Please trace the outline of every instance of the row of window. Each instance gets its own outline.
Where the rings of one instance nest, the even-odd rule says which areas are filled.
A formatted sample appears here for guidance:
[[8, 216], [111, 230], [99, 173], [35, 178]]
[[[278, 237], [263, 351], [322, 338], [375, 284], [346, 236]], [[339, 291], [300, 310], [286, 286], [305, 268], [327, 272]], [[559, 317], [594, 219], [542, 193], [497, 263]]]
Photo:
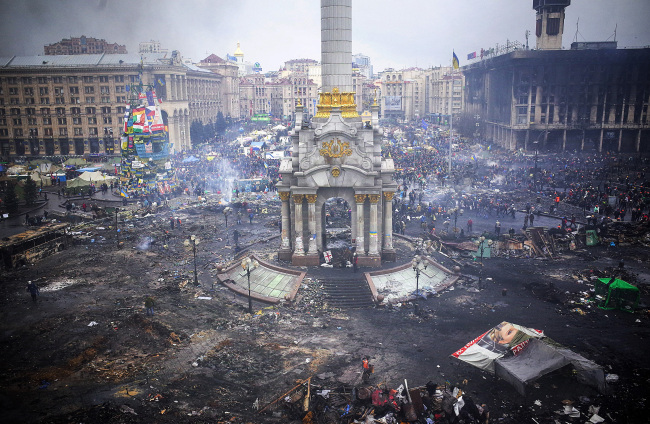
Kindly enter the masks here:
[[[55, 108], [55, 115], [64, 115], [68, 114], [73, 115], [78, 115], [82, 114], [82, 108], [78, 107], [71, 107], [68, 113], [65, 107], [59, 107]], [[25, 108], [22, 114], [20, 108], [11, 108], [9, 112], [11, 116], [18, 116], [25, 115], [27, 116], [36, 115], [36, 108]], [[98, 112], [96, 107], [86, 107], [84, 111], [86, 115], [94, 115]], [[105, 106], [100, 108], [100, 113], [108, 115], [112, 113], [112, 107]], [[40, 108], [40, 115], [47, 116], [51, 115], [51, 108]], [[115, 113], [122, 114], [126, 110], [124, 106], [119, 106], [115, 108]], [[6, 116], [6, 111], [4, 108], [0, 108], [0, 117]]]
[[[94, 76], [90, 76], [84, 76], [80, 77], [76, 76], [70, 76], [66, 77], [60, 76], [53, 76], [49, 77], [45, 76], [37, 77], [17, 77], [13, 76], [4, 78], [9, 85], [16, 85], [20, 83], [27, 85], [36, 83], [41, 84], [48, 84], [48, 80], [51, 80], [54, 84], [58, 84], [66, 82], [70, 84], [76, 84], [80, 82], [87, 83], [93, 83], [97, 81], [101, 83], [109, 83], [111, 80], [116, 83], [123, 83], [126, 81], [132, 83], [139, 83], [139, 75], [130, 75], [126, 76], [122, 75], [116, 75], [112, 76], [104, 75]], [[0, 83], [3, 83], [3, 78], [0, 78]]]
[[[54, 104], [82, 104], [82, 98], [73, 96], [70, 97], [69, 102], [67, 102], [65, 97], [61, 96], [54, 98], [54, 103], [51, 103], [51, 97], [41, 97], [39, 104], [43, 105]], [[19, 105], [23, 104], [32, 105], [36, 104], [36, 98], [26, 98], [21, 102], [19, 98], [10, 98], [9, 103], [11, 105]], [[85, 104], [96, 104], [98, 99], [94, 96], [87, 96], [83, 98]], [[101, 96], [99, 99], [101, 103], [114, 103], [110, 96]], [[115, 101], [117, 103], [126, 103], [127, 97], [125, 96], [116, 96]], [[4, 99], [0, 97], [0, 105], [4, 105]]]
[[[30, 137], [39, 137], [39, 129], [31, 128], [26, 131], [21, 128], [13, 128], [13, 137], [22, 137], [27, 135]], [[110, 127], [103, 127], [103, 135], [107, 137], [113, 137], [113, 129]], [[74, 127], [72, 133], [76, 136], [85, 136], [82, 128]], [[43, 128], [43, 136], [48, 137], [53, 136], [53, 128]], [[93, 127], [88, 129], [88, 136], [98, 136], [98, 128]], [[58, 136], [68, 136], [68, 128], [58, 128]], [[5, 128], [0, 128], [0, 136], [9, 136], [9, 131]]]
[[[67, 125], [69, 120], [65, 117], [58, 117], [55, 122], [59, 125]], [[15, 126], [19, 126], [23, 125], [23, 119], [19, 117], [20, 118], [12, 118], [11, 122]], [[70, 122], [75, 125], [82, 125], [82, 117], [73, 117]], [[101, 121], [105, 124], [112, 124], [114, 119], [110, 116], [104, 116]], [[34, 117], [30, 117], [25, 121], [30, 125], [38, 125], [38, 120]], [[48, 117], [42, 117], [42, 125], [52, 125], [52, 118]], [[88, 124], [93, 125], [98, 123], [97, 118], [92, 116], [87, 118]], [[0, 126], [7, 126], [7, 119], [3, 117], [0, 117]], [[121, 125], [123, 122], [123, 117], [119, 117], [116, 121]]]

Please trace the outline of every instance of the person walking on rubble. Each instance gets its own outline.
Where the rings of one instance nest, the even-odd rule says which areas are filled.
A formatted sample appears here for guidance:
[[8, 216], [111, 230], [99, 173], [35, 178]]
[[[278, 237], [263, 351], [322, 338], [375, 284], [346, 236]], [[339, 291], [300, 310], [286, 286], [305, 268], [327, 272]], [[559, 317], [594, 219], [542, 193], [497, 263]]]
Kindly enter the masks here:
[[40, 291], [38, 287], [34, 282], [30, 281], [29, 280], [27, 287], [27, 291], [29, 291], [32, 298], [33, 302], [37, 302], [37, 298], [40, 294]]
[[369, 359], [368, 357], [363, 357], [362, 360], [362, 365], [363, 369], [362, 376], [362, 380], [364, 383], [368, 383], [370, 378], [370, 374], [374, 373], [374, 365], [370, 364]]
[[146, 309], [146, 315], [149, 316], [153, 316], [154, 314], [154, 310], [155, 302], [153, 298], [154, 297], [148, 296], [145, 300], [144, 304]]

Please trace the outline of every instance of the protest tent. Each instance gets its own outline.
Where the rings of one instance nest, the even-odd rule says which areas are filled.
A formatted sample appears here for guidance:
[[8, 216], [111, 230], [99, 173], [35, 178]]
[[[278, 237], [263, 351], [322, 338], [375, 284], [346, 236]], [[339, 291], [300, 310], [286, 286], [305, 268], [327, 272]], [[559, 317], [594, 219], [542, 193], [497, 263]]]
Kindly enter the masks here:
[[117, 178], [113, 176], [106, 176], [100, 172], [96, 171], [85, 171], [77, 178], [87, 181], [96, 183], [100, 183], [109, 182]]
[[513, 324], [507, 322], [503, 322], [468, 343], [462, 348], [452, 354], [453, 357], [496, 375], [512, 384], [521, 395], [525, 395], [526, 386], [545, 375], [566, 366], [571, 366], [576, 370], [578, 381], [596, 387], [602, 391], [606, 388], [603, 368], [591, 361], [545, 337], [542, 331]]
[[615, 278], [601, 278], [595, 281], [595, 294], [599, 300], [597, 306], [602, 309], [607, 310], [617, 309], [629, 312], [634, 312], [640, 299], [640, 293], [638, 288], [622, 280]]

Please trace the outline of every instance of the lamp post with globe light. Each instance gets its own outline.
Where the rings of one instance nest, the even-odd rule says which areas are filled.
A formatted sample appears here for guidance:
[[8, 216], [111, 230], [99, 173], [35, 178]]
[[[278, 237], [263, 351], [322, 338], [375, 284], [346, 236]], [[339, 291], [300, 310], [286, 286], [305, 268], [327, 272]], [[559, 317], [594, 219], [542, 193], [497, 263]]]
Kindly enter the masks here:
[[[479, 280], [478, 285], [479, 289], [480, 289], [484, 288], [482, 276], [483, 268], [483, 261], [485, 246], [486, 239], [483, 235], [479, 239], [479, 243], [478, 247], [480, 255], [480, 259]], [[488, 247], [489, 246], [491, 246], [493, 242], [492, 240], [487, 240]]]
[[417, 299], [419, 296], [419, 277], [422, 271], [426, 269], [428, 265], [427, 261], [419, 255], [417, 255], [411, 260], [412, 267], [416, 274], [416, 300], [415, 307], [416, 313], [418, 309], [417, 304]]
[[241, 264], [242, 268], [246, 271], [248, 282], [248, 310], [251, 315], [253, 313], [252, 308], [251, 286], [250, 281], [250, 276], [252, 271], [260, 265], [257, 260], [247, 257], [242, 260]]
[[194, 263], [194, 282], [195, 286], [199, 286], [197, 271], [196, 252], [196, 245], [199, 244], [199, 239], [195, 235], [191, 235], [189, 238], [184, 241], [184, 245], [187, 247], [192, 246], [193, 255]]

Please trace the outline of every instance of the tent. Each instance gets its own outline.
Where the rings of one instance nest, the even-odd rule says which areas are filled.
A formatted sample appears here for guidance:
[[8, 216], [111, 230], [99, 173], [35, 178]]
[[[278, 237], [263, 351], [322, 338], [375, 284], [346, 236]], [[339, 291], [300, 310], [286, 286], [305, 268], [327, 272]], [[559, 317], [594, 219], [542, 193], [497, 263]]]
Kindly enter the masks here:
[[595, 294], [598, 300], [598, 307], [602, 309], [609, 310], [618, 309], [629, 312], [634, 312], [640, 299], [640, 293], [638, 288], [622, 280], [614, 278], [600, 278], [595, 283]]
[[526, 385], [551, 372], [570, 365], [576, 370], [578, 379], [582, 383], [594, 386], [602, 391], [606, 388], [603, 368], [591, 361], [545, 337], [543, 331], [529, 328], [507, 322], [503, 322], [468, 343], [462, 348], [452, 354], [453, 357], [494, 374], [512, 384], [521, 395], [525, 394]]
[[88, 171], [83, 173], [77, 178], [87, 181], [95, 183], [100, 183], [109, 182], [117, 178], [113, 176], [104, 176], [101, 172], [97, 172], [93, 171], [93, 172]]
[[84, 159], [80, 158], [70, 158], [63, 163], [67, 166], [80, 166], [87, 165], [87, 163]]
[[192, 155], [188, 157], [183, 159], [182, 162], [183, 163], [195, 162], [199, 160], [199, 159]]

